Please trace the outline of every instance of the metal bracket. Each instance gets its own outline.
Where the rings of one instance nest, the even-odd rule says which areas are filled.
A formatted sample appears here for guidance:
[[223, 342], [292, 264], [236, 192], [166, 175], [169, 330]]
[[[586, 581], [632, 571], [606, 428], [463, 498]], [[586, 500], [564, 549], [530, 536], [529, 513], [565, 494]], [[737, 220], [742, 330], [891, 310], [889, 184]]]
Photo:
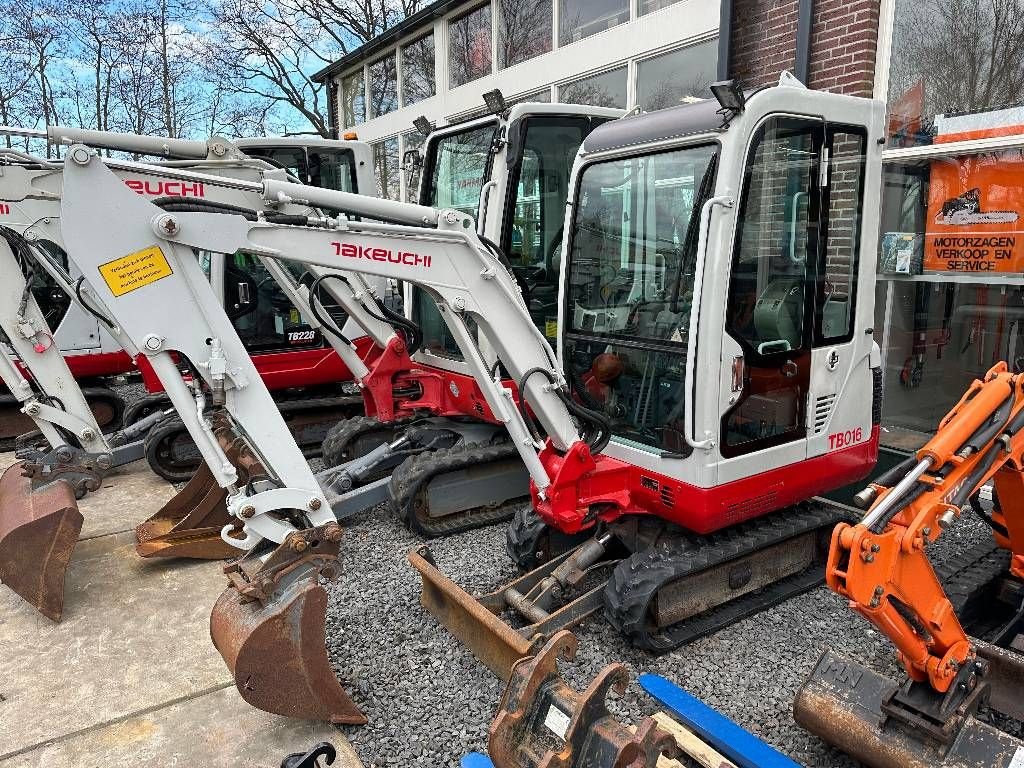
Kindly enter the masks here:
[[569, 687], [560, 676], [557, 665], [558, 657], [571, 661], [575, 656], [579, 642], [571, 632], [563, 631], [556, 634], [536, 656], [524, 658], [515, 665], [490, 730], [488, 752], [496, 768], [536, 768], [553, 765], [569, 768], [627, 766], [634, 768], [655, 768], [660, 757], [675, 758], [681, 753], [673, 737], [659, 728], [652, 718], [645, 719], [634, 732], [617, 721], [607, 710], [606, 697], [614, 689], [621, 695], [628, 685], [629, 676], [623, 664], [612, 664], [603, 669], [582, 694]]

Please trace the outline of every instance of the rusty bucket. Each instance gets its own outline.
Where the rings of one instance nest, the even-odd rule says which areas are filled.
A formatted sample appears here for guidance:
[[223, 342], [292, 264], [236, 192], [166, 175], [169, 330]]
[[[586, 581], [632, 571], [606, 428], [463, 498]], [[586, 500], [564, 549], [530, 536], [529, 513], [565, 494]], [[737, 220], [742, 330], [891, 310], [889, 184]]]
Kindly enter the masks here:
[[65, 574], [81, 530], [83, 519], [70, 484], [59, 479], [33, 488], [33, 481], [22, 473], [22, 463], [17, 463], [6, 470], [0, 478], [0, 580], [53, 621], [60, 621], [63, 607]]
[[[238, 523], [227, 511], [225, 490], [218, 485], [207, 465], [203, 463], [187, 485], [156, 513], [136, 527], [136, 552], [143, 558], [182, 558], [216, 560], [236, 557], [238, 550], [222, 540], [221, 532], [225, 525]], [[226, 414], [217, 411], [211, 418], [218, 441], [238, 473], [238, 484], [245, 484], [251, 479], [266, 472], [243, 438], [236, 435]]]
[[156, 513], [136, 527], [137, 553], [144, 558], [226, 559], [238, 555], [238, 550], [222, 540], [220, 534], [224, 526], [235, 521], [228, 513], [226, 506], [226, 491], [218, 486], [205, 462], [184, 488], [171, 499]]
[[329, 721], [335, 724], [365, 725], [366, 719], [338, 683], [328, 660], [325, 639], [327, 593], [318, 578], [335, 579], [341, 530], [335, 522], [322, 527], [292, 533], [264, 564], [254, 567], [235, 564], [225, 567], [231, 583], [215, 604], [211, 617], [211, 638], [233, 675], [237, 689], [247, 702], [258, 709], [293, 718]]

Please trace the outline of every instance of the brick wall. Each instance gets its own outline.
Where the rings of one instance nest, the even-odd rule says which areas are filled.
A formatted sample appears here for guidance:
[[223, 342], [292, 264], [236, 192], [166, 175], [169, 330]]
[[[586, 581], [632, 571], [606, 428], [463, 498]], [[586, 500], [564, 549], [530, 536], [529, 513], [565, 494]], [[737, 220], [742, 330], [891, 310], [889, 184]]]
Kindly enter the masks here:
[[[810, 56], [809, 87], [862, 96], [872, 95], [880, 0], [814, 0]], [[739, 79], [747, 88], [775, 84], [783, 70], [795, 70], [799, 0], [733, 0], [730, 76]]]
[[879, 0], [816, 0], [814, 9], [811, 44], [810, 87], [850, 95], [870, 97], [873, 93], [880, 6]]
[[733, 0], [731, 53], [730, 58], [730, 77], [740, 80], [746, 89], [776, 83], [780, 73], [785, 69], [793, 70], [795, 62], [798, 9], [798, 0]]

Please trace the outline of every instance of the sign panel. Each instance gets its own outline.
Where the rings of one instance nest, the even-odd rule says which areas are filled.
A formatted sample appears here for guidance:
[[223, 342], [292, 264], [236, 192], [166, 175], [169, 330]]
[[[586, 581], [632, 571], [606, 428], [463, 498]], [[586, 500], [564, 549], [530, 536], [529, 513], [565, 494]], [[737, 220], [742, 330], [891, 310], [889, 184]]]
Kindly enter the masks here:
[[[1003, 151], [936, 160], [931, 164], [927, 221], [923, 265], [926, 272], [980, 273], [1024, 273], [1024, 150]], [[962, 140], [991, 135], [989, 130], [938, 137], [941, 141]]]
[[102, 277], [114, 296], [118, 297], [148, 285], [174, 273], [161, 249], [155, 245], [103, 264], [98, 268]]

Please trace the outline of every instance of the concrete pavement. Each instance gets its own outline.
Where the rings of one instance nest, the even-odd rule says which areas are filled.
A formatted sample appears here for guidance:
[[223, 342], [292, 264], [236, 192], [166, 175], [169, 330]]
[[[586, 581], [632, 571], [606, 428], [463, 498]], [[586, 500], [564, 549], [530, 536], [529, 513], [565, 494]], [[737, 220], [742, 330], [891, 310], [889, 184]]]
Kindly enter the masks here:
[[[167, 562], [143, 560], [135, 556], [133, 526], [171, 497], [174, 489], [139, 462], [109, 476], [103, 488], [80, 502], [85, 521], [68, 571], [63, 621], [54, 625], [3, 585], [0, 591], [0, 767], [57, 766], [208, 766], [277, 768], [286, 753], [304, 751], [318, 741], [331, 740], [339, 750], [338, 766], [353, 768], [361, 765], [342, 734], [327, 724], [293, 721], [255, 710], [241, 700], [222, 661], [209, 639], [208, 613], [225, 584], [218, 562]], [[0, 465], [5, 467], [14, 459], [0, 454]]]

